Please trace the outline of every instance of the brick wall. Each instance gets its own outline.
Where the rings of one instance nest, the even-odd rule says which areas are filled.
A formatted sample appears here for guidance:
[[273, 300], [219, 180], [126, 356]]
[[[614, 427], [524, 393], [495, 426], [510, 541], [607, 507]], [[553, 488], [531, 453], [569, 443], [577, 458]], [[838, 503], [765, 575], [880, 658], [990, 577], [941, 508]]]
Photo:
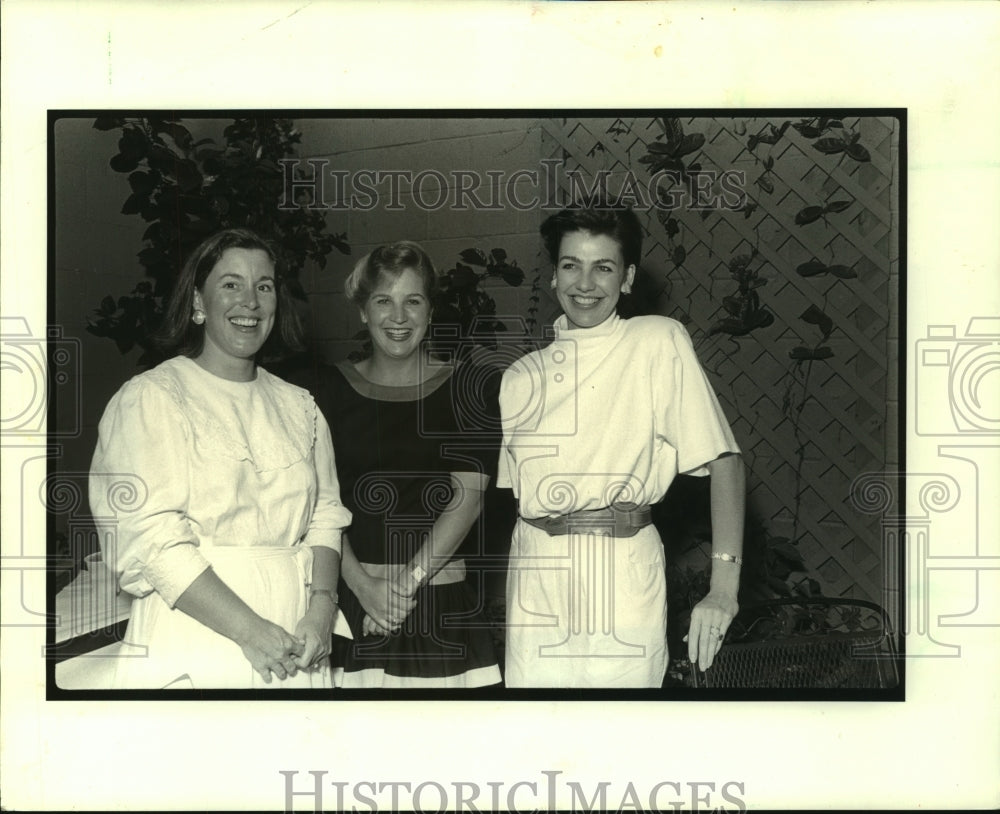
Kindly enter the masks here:
[[[359, 316], [343, 295], [343, 282], [357, 260], [380, 244], [406, 238], [423, 244], [441, 271], [451, 268], [465, 248], [479, 248], [487, 252], [499, 246], [526, 271], [526, 282], [516, 288], [492, 279], [484, 285], [497, 302], [498, 314], [526, 315], [532, 272], [539, 263], [538, 212], [507, 205], [510, 194], [529, 201], [534, 184], [514, 175], [519, 171], [539, 171], [541, 129], [533, 119], [356, 119], [300, 120], [298, 124], [303, 134], [300, 157], [328, 161], [328, 170], [346, 172], [349, 182], [365, 171], [376, 172], [404, 171], [410, 174], [398, 182], [398, 196], [392, 196], [388, 179], [377, 187], [377, 205], [369, 211], [331, 209], [326, 216], [332, 232], [345, 232], [352, 247], [352, 256], [330, 255], [326, 269], [308, 269], [302, 281], [310, 295], [311, 330], [324, 356], [331, 360], [345, 357], [357, 344], [349, 340], [361, 327]], [[472, 196], [462, 196], [456, 189], [466, 171], [483, 182], [473, 194], [488, 206], [495, 201], [499, 208], [477, 209]], [[325, 182], [323, 191], [327, 204], [335, 204], [337, 190]]]

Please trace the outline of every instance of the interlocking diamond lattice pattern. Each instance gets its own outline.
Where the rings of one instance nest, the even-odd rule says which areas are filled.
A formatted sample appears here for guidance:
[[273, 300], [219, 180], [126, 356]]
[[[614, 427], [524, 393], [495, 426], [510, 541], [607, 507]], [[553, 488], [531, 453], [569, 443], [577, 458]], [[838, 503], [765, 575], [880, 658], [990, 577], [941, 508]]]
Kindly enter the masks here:
[[[821, 137], [855, 139], [871, 158], [860, 162], [844, 152], [829, 155], [816, 148], [817, 137], [783, 124], [800, 118], [688, 117], [679, 120], [685, 134], [703, 134], [704, 145], [681, 160], [704, 171], [742, 173], [744, 198], [737, 209], [726, 199], [704, 211], [680, 204], [667, 213], [635, 203], [648, 234], [644, 247], [643, 270], [661, 293], [648, 309], [685, 322], [742, 447], [749, 470], [749, 506], [773, 535], [795, 537], [808, 567], [819, 576], [825, 594], [880, 600], [883, 588], [881, 532], [877, 519], [858, 512], [850, 502], [850, 484], [859, 473], [888, 468], [899, 462], [895, 446], [897, 370], [896, 308], [899, 286], [898, 121], [890, 117], [845, 116]], [[543, 155], [563, 160], [562, 191], [568, 196], [590, 188], [603, 172], [613, 195], [630, 182], [649, 183], [647, 166], [639, 161], [651, 143], [664, 136], [658, 119], [611, 117], [543, 120]], [[728, 315], [722, 299], [737, 290], [728, 262], [755, 250], [752, 265], [767, 282], [756, 290], [761, 304], [774, 315], [773, 323], [735, 338], [711, 329]], [[842, 278], [830, 273], [802, 277], [796, 268], [809, 261], [848, 268], [857, 276]], [[788, 356], [795, 347], [827, 346], [833, 355], [823, 360], [796, 362]], [[812, 305], [831, 318], [834, 328], [825, 342], [818, 327], [800, 318]], [[802, 225], [795, 216], [806, 207], [825, 207], [837, 201], [848, 204]], [[680, 231], [671, 237], [664, 221], [673, 217]], [[780, 132], [773, 144], [750, 139]], [[675, 264], [676, 246], [683, 246], [684, 260]]]

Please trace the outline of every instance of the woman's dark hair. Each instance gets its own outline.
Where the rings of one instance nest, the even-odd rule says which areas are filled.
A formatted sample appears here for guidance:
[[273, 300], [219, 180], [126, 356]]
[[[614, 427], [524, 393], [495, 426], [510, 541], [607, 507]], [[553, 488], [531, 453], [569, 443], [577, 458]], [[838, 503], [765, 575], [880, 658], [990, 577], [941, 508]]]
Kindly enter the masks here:
[[348, 299], [362, 309], [377, 286], [381, 275], [386, 274], [397, 277], [407, 270], [412, 269], [421, 277], [428, 301], [433, 304], [436, 299], [438, 291], [438, 274], [430, 257], [420, 245], [412, 241], [399, 241], [381, 246], [358, 261], [352, 272], [345, 281], [345, 293]]
[[201, 291], [210, 273], [228, 249], [258, 249], [264, 251], [274, 266], [277, 301], [275, 325], [260, 351], [259, 356], [279, 355], [282, 351], [297, 351], [303, 348], [303, 331], [300, 319], [285, 285], [277, 253], [271, 243], [249, 229], [231, 228], [216, 233], [205, 240], [193, 251], [181, 269], [167, 304], [163, 321], [153, 337], [154, 344], [168, 357], [177, 355], [196, 356], [201, 352], [204, 340], [204, 326], [192, 322], [195, 289]]
[[643, 230], [638, 218], [631, 208], [592, 203], [585, 206], [572, 206], [552, 215], [542, 223], [540, 230], [546, 250], [554, 266], [558, 261], [560, 245], [565, 235], [578, 231], [586, 231], [596, 235], [605, 235], [612, 238], [620, 245], [626, 267], [632, 265], [639, 266], [642, 250]]

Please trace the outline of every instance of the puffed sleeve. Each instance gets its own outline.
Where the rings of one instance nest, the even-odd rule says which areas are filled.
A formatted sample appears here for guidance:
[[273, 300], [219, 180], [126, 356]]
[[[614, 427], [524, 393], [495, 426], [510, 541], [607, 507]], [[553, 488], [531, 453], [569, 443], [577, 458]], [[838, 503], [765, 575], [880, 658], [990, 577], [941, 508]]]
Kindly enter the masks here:
[[727, 419], [696, 355], [689, 335], [681, 324], [672, 320], [665, 320], [668, 327], [667, 345], [657, 359], [668, 368], [660, 371], [656, 378], [661, 387], [656, 399], [655, 419], [658, 432], [677, 452], [677, 472], [690, 475], [708, 475], [707, 464], [725, 453], [739, 453], [739, 448], [734, 438]]
[[91, 468], [89, 482], [90, 505], [100, 536], [104, 558], [119, 576], [122, 589], [141, 597], [155, 590], [171, 608], [183, 592], [210, 565], [200, 553], [187, 515], [190, 492], [188, 451], [190, 428], [179, 406], [162, 386], [140, 375], [124, 385], [110, 401], [99, 424], [99, 437]]
[[317, 477], [317, 500], [307, 532], [303, 541], [305, 545], [329, 547], [340, 553], [341, 547], [342, 530], [351, 524], [352, 514], [341, 502], [340, 490], [330, 429], [321, 411], [315, 407], [316, 432], [314, 457]]

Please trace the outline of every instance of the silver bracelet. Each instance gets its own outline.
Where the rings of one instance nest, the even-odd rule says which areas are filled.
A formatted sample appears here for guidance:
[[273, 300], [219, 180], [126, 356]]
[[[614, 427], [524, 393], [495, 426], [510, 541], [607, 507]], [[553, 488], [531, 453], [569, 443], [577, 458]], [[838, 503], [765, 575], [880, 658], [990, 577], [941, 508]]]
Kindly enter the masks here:
[[713, 553], [711, 556], [712, 559], [717, 559], [726, 562], [730, 562], [736, 565], [742, 565], [742, 557], [725, 553], [718, 552], [720, 553]]

